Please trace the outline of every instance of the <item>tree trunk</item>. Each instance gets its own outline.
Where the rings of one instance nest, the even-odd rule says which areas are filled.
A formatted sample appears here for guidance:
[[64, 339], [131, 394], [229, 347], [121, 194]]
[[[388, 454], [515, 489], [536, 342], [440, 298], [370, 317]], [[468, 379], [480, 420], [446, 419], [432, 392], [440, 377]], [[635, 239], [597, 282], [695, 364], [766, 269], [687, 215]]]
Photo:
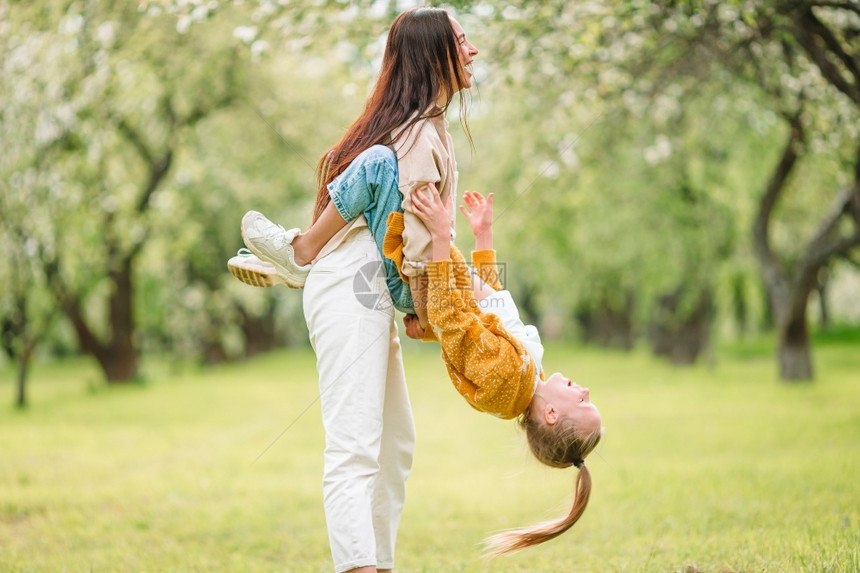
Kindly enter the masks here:
[[96, 354], [96, 358], [105, 376], [106, 380], [109, 384], [127, 383], [132, 382], [138, 379], [138, 364], [139, 360], [136, 351], [131, 350], [124, 344], [116, 345], [112, 344], [105, 350], [107, 351]]
[[762, 276], [767, 289], [769, 308], [776, 321], [778, 333], [778, 356], [780, 379], [787, 381], [810, 380], [812, 375], [811, 355], [809, 349], [809, 337], [806, 322], [806, 305], [812, 285], [803, 289], [804, 277], [818, 269], [798, 267], [793, 277], [771, 249], [769, 233], [770, 220], [775, 206], [796, 164], [804, 142], [804, 134], [799, 111], [794, 116], [786, 118], [789, 124], [788, 138], [780, 159], [761, 198], [753, 228], [753, 238], [754, 250], [762, 270]]
[[712, 296], [709, 289], [704, 288], [695, 293], [697, 303], [689, 312], [682, 314], [679, 309], [684, 290], [679, 289], [672, 293], [660, 297], [649, 330], [649, 336], [654, 354], [667, 357], [675, 364], [689, 365], [695, 363], [701, 353], [706, 350], [709, 344], [712, 318], [714, 313]]
[[738, 336], [743, 339], [747, 333], [749, 325], [749, 311], [746, 299], [745, 288], [745, 283], [743, 275], [737, 274], [731, 279], [733, 316]]
[[629, 350], [633, 347], [634, 337], [633, 317], [635, 302], [633, 294], [629, 291], [624, 295], [623, 308], [617, 308], [608, 300], [604, 298], [581, 305], [575, 312], [575, 317], [585, 342], [611, 348]]
[[132, 258], [127, 258], [116, 270], [108, 271], [112, 288], [108, 305], [108, 318], [110, 327], [109, 338], [107, 342], [100, 340], [88, 323], [83, 310], [83, 304], [78, 295], [69, 291], [60, 279], [59, 266], [55, 260], [45, 260], [44, 269], [50, 286], [61, 308], [73, 326], [81, 352], [93, 356], [97, 361], [108, 383], [117, 383], [130, 382], [137, 378], [139, 357], [135, 339], [133, 313]]
[[813, 380], [813, 370], [806, 316], [805, 312], [797, 316], [789, 317], [785, 323], [780, 325], [778, 351], [780, 378], [785, 381], [796, 382]]
[[819, 321], [822, 331], [828, 330], [830, 326], [830, 318], [828, 293], [829, 277], [829, 271], [827, 267], [823, 267], [818, 274], [817, 280], [816, 289], [818, 295], [819, 311], [820, 316]]
[[98, 359], [106, 376], [108, 383], [121, 383], [135, 381], [138, 376], [139, 353], [135, 343], [135, 326], [133, 302], [133, 263], [131, 257], [125, 257], [116, 270], [110, 272], [110, 278], [113, 285], [113, 291], [110, 298], [109, 307], [112, 336], [105, 348], [106, 352]]
[[228, 355], [222, 343], [216, 339], [215, 340], [209, 339], [202, 342], [201, 360], [204, 365], [209, 366], [213, 366], [224, 363], [228, 360]]
[[245, 337], [245, 348], [244, 357], [249, 358], [270, 351], [279, 346], [279, 342], [276, 338], [275, 323], [274, 301], [270, 301], [268, 311], [259, 316], [250, 314], [243, 308], [239, 306], [239, 325]]
[[17, 408], [22, 409], [27, 407], [26, 386], [29, 370], [29, 366], [35, 344], [28, 342], [22, 352], [17, 361], [16, 399], [15, 403]]
[[30, 362], [36, 348], [38, 336], [33, 333], [36, 327], [31, 323], [28, 311], [28, 302], [26, 292], [16, 288], [15, 302], [12, 313], [0, 321], [0, 344], [8, 357], [16, 366], [15, 406], [22, 409], [27, 406], [26, 387]]

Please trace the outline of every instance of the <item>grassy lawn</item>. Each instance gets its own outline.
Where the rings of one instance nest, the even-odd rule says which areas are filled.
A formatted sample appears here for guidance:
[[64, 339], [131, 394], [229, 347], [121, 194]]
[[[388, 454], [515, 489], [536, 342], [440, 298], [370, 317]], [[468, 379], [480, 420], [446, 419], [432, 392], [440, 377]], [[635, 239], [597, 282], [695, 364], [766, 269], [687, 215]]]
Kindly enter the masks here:
[[[547, 347], [546, 371], [561, 370], [588, 386], [605, 419], [606, 438], [588, 460], [595, 486], [586, 516], [568, 534], [544, 546], [484, 566], [477, 545], [486, 534], [560, 514], [570, 497], [575, 471], [544, 468], [530, 458], [516, 424], [473, 412], [449, 385], [435, 349], [407, 341], [405, 355], [418, 435], [415, 464], [400, 532], [399, 571], [860, 571], [860, 354], [856, 340], [834, 340], [816, 348], [817, 381], [809, 385], [779, 384], [770, 351], [725, 350], [712, 365], [677, 370], [642, 353], [626, 354], [573, 347]], [[36, 368], [31, 381], [31, 407], [22, 413], [12, 409], [12, 370], [0, 371], [0, 571], [331, 571], [321, 500], [322, 436], [313, 356], [309, 350], [293, 350], [214, 370], [177, 373], [152, 363], [147, 385], [107, 389], [93, 382], [99, 378], [89, 361], [77, 360]]]

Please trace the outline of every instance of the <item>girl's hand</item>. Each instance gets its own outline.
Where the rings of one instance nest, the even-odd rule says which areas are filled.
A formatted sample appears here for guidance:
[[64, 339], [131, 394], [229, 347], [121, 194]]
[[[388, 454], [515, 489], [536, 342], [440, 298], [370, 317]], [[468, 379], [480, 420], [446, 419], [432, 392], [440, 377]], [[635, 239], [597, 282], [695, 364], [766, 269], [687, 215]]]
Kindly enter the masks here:
[[421, 187], [415, 190], [411, 195], [413, 210], [426, 226], [434, 241], [444, 241], [450, 243], [451, 233], [450, 208], [451, 204], [450, 195], [444, 205], [440, 196], [433, 183], [428, 183], [427, 187]]
[[490, 193], [485, 199], [481, 193], [467, 190], [464, 194], [464, 199], [465, 205], [460, 205], [459, 209], [469, 221], [474, 235], [477, 238], [491, 230], [493, 217], [493, 193]]
[[422, 340], [424, 335], [424, 330], [421, 326], [418, 317], [414, 314], [407, 314], [403, 317], [403, 321], [406, 328], [406, 334], [409, 338]]

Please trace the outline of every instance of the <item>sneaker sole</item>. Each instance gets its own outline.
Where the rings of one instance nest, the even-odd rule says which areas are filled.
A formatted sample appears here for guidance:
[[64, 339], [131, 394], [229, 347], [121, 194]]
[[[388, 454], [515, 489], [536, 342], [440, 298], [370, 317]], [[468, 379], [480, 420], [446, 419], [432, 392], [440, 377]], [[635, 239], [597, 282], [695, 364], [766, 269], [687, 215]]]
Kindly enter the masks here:
[[228, 269], [233, 276], [245, 284], [256, 287], [272, 287], [278, 284], [283, 284], [287, 286], [285, 281], [281, 277], [276, 274], [267, 273], [250, 267], [234, 263], [232, 260], [228, 262]]
[[[246, 236], [245, 227], [245, 221], [248, 216], [257, 213], [253, 211], [249, 211], [243, 218], [241, 228], [241, 233], [244, 243], [249, 250], [260, 259], [271, 264], [275, 267], [278, 279], [283, 284], [289, 287], [299, 289], [303, 288], [307, 277], [308, 271], [301, 271], [297, 265], [290, 267], [286, 267], [268, 253], [262, 250], [256, 245]], [[285, 249], [287, 256], [292, 257], [295, 255], [291, 245], [287, 245]]]

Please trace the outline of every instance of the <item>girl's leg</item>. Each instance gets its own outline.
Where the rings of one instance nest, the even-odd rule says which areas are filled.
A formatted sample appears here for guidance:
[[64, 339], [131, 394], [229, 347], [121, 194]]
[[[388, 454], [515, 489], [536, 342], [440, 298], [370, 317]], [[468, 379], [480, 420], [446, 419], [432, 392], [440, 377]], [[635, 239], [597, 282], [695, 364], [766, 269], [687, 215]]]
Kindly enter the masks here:
[[[391, 212], [402, 212], [401, 202], [402, 197], [398, 187], [398, 166], [395, 153], [386, 146], [376, 145], [365, 151], [356, 158], [345, 172], [328, 186], [332, 200], [327, 209], [333, 205], [345, 220], [351, 220], [363, 214], [380, 253], [382, 253], [388, 217]], [[388, 289], [394, 305], [398, 310], [408, 313], [414, 312], [411, 293], [407, 284], [401, 279], [398, 269], [393, 261], [381, 255], [381, 261]]]
[[[332, 200], [315, 223], [304, 233], [288, 232], [258, 213], [246, 223], [243, 218], [243, 237], [247, 245], [259, 259], [243, 256], [232, 257], [227, 266], [238, 279], [254, 286], [271, 286], [280, 282], [300, 289], [307, 272], [302, 267], [317, 257], [324, 245], [349, 222], [364, 213], [380, 254], [387, 227], [386, 223], [389, 212], [401, 210], [396, 154], [386, 146], [376, 145], [362, 152], [328, 187]], [[408, 287], [401, 279], [397, 268], [391, 260], [381, 257], [386, 283], [395, 307], [404, 312], [412, 312], [412, 298]]]
[[[372, 234], [376, 237], [381, 224], [383, 236], [385, 231], [384, 227], [388, 214], [392, 210], [400, 210], [401, 198], [397, 187], [398, 177], [396, 154], [386, 146], [374, 145], [358, 155], [342, 174], [333, 180], [328, 187], [332, 200], [327, 206], [318, 220], [304, 233], [297, 235], [293, 242], [296, 264], [303, 265], [314, 259], [329, 240], [342, 228], [361, 214], [365, 214]], [[378, 242], [381, 247], [381, 238]]]

